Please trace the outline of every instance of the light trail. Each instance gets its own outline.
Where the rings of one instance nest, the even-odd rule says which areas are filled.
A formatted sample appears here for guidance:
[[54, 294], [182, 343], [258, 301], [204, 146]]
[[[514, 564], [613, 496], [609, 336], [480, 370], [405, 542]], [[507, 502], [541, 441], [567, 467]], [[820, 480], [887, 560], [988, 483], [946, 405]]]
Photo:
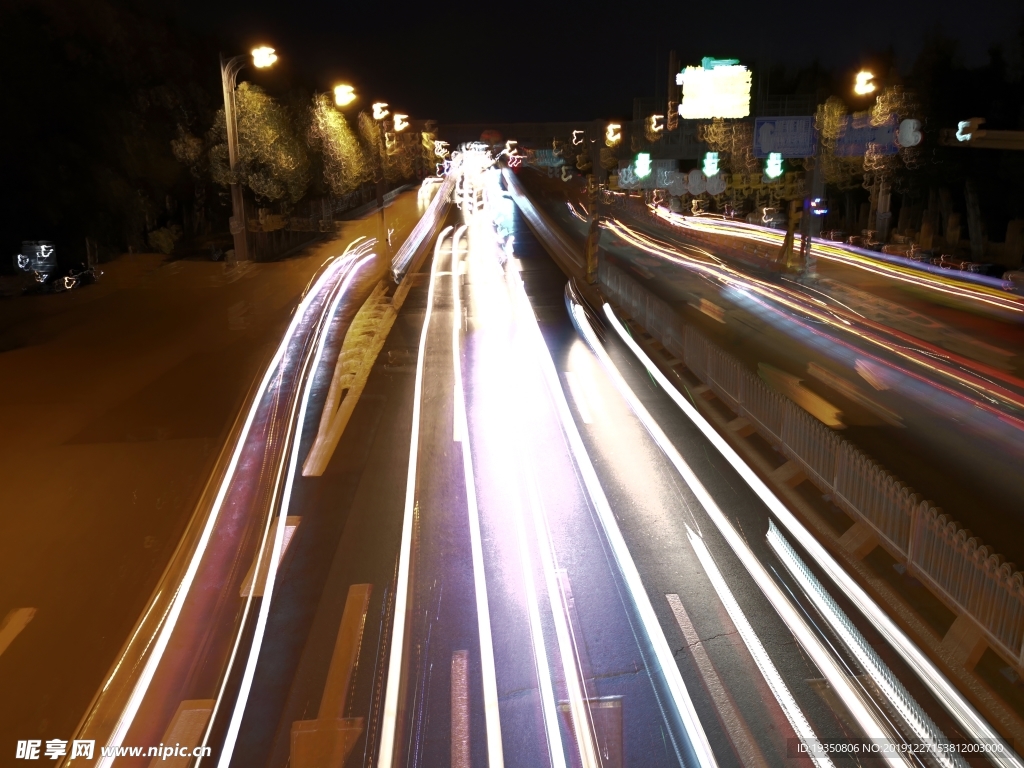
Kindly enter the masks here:
[[[577, 326], [601, 363], [611, 381], [680, 475], [728, 544], [807, 655], [828, 681], [866, 737], [887, 742], [889, 737], [874, 713], [851, 684], [847, 675], [757, 558], [651, 415], [626, 383], [596, 336], [581, 305], [573, 304], [573, 315]], [[893, 758], [903, 762], [904, 757]]]
[[[206, 746], [223, 699], [241, 642], [254, 597], [255, 590], [249, 590], [230, 656], [204, 733], [201, 746]], [[339, 305], [347, 290], [354, 272], [350, 271], [338, 290], [327, 312], [322, 315], [318, 335], [319, 342], [317, 346], [316, 359], [312, 370], [317, 370], [326, 339], [325, 326], [329, 324], [336, 314]], [[360, 237], [352, 241], [346, 249], [345, 255], [352, 251], [348, 264], [361, 257], [358, 267], [372, 256], [366, 256], [366, 252], [373, 246], [373, 240], [357, 245], [365, 237]], [[253, 568], [253, 573], [260, 573], [260, 567], [265, 550], [266, 538], [272, 522], [268, 519]], [[277, 498], [277, 484], [281, 480], [279, 471], [271, 499]], [[202, 763], [202, 755], [196, 762], [196, 768]]]
[[[740, 607], [702, 539], [687, 526], [688, 539], [715, 591], [771, 691], [797, 736], [804, 744], [811, 745], [819, 743], [817, 736]], [[808, 754], [818, 768], [831, 768], [834, 764], [828, 756], [812, 751]]]
[[[368, 254], [355, 263], [349, 271], [323, 320], [311, 364], [307, 361], [304, 373], [305, 383], [297, 415], [293, 408], [287, 433], [291, 436], [292, 447], [285, 477], [285, 484], [260, 608], [241, 683], [218, 762], [218, 768], [228, 768], [242, 723], [265, 634], [279, 565], [298, 461], [304, 424], [309, 400], [326, 344], [330, 323], [359, 270], [374, 258], [376, 254]], [[270, 524], [268, 520], [253, 573], [259, 573]], [[223, 686], [207, 729], [207, 737], [224, 691]], [[239, 638], [245, 629], [244, 621], [238, 629]], [[247, 605], [252, 601], [255, 590], [250, 590]], [[202, 758], [195, 763], [198, 768]]]
[[[811, 255], [820, 257], [919, 287], [923, 286], [941, 293], [972, 301], [978, 301], [1000, 309], [1024, 314], [1024, 299], [1008, 294], [990, 286], [980, 285], [972, 286], [919, 269], [904, 267], [865, 255], [818, 240], [812, 243]], [[770, 229], [745, 223], [683, 216], [661, 206], [654, 210], [655, 215], [679, 228], [707, 232], [754, 241], [780, 247], [785, 235]]]
[[[529, 341], [552, 398], [571, 452], [608, 541], [626, 587], [629, 592], [655, 656], [659, 670], [669, 691], [673, 705], [687, 735], [693, 758], [703, 768], [717, 768], [717, 762], [682, 679], [671, 648], [668, 643], [607, 499], [573, 418], [552, 359], [541, 332], [521, 279], [516, 271], [507, 271], [515, 314]], [[678, 758], [685, 764], [671, 730], [669, 734]]]
[[903, 659], [969, 737], [983, 744], [1002, 744], [1002, 751], [986, 755], [994, 762], [1006, 768], [1024, 768], [1024, 764], [1015, 752], [896, 624], [845, 571], [711, 425], [681, 394], [625, 330], [609, 305], [605, 303], [604, 311], [612, 327], [663, 390], [714, 446], [762, 501], [783, 526]]
[[813, 575], [775, 525], [770, 520], [767, 540], [773, 551], [835, 634], [899, 714], [900, 718], [908, 725], [919, 743], [942, 748], [934, 749], [928, 753], [935, 761], [946, 768], [967, 768], [967, 763], [958, 753], [949, 749], [949, 741], [892, 672]]
[[454, 417], [458, 424], [458, 431], [463, 437], [461, 448], [466, 490], [480, 652], [488, 760], [488, 768], [501, 768], [504, 764], [491, 624], [484, 567], [479, 513], [462, 376], [461, 332], [462, 320], [458, 250], [458, 240], [468, 227], [464, 225], [454, 233], [451, 251], [451, 270], [453, 310], [452, 337], [453, 370], [455, 381], [455, 400]]
[[[184, 575], [166, 612], [156, 640], [113, 731], [107, 741], [108, 747], [120, 747], [132, 724], [160, 664], [190, 591], [222, 509], [224, 500], [233, 481], [239, 460], [264, 395], [291, 341], [310, 306], [337, 272], [350, 262], [352, 258], [343, 256], [336, 259], [327, 266], [297, 307], [288, 328], [257, 389], [217, 494]], [[107, 768], [115, 758], [103, 756], [97, 764], [98, 768]]]
[[394, 760], [394, 746], [400, 689], [402, 658], [404, 652], [406, 619], [408, 608], [412, 537], [416, 502], [415, 496], [422, 400], [424, 360], [429, 325], [433, 310], [438, 262], [443, 240], [452, 229], [449, 225], [439, 234], [435, 245], [429, 278], [427, 301], [419, 345], [414, 387], [409, 460], [407, 472], [406, 493], [395, 593], [394, 616], [384, 704], [381, 721], [380, 751], [377, 762], [378, 768], [392, 768]]
[[[609, 230], [629, 244], [650, 254], [679, 265], [754, 297], [776, 303], [798, 314], [838, 330], [847, 332], [903, 360], [922, 367], [1013, 409], [1024, 410], [1024, 396], [992, 382], [988, 377], [993, 377], [1013, 386], [1024, 386], [1024, 382], [1006, 373], [959, 356], [899, 331], [865, 319], [856, 314], [845, 318], [843, 308], [827, 306], [820, 300], [809, 298], [798, 292], [746, 274], [717, 260], [710, 262], [686, 256], [639, 233], [615, 219], [607, 225]], [[1019, 429], [1024, 429], [1024, 422], [983, 400], [971, 399], [971, 403], [980, 407]], [[967, 371], [936, 362], [936, 358], [954, 361]], [[896, 337], [901, 343], [891, 342], [880, 334]], [[907, 348], [907, 343], [921, 350]]]

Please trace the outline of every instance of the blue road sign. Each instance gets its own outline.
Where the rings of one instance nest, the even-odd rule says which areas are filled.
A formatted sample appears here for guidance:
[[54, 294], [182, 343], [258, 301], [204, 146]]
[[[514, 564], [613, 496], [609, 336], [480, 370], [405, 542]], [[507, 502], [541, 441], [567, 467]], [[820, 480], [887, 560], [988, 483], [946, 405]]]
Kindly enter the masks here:
[[842, 130], [836, 145], [835, 155], [851, 157], [865, 155], [869, 145], [874, 145], [875, 152], [882, 155], [889, 155], [896, 154], [899, 149], [896, 139], [898, 127], [895, 117], [880, 125], [873, 125], [867, 114], [855, 116], [847, 116], [845, 126]]
[[771, 153], [780, 153], [783, 158], [805, 158], [814, 156], [815, 145], [814, 116], [799, 116], [797, 117], [759, 117], [755, 119], [754, 140], [754, 157], [759, 158], [768, 158]]

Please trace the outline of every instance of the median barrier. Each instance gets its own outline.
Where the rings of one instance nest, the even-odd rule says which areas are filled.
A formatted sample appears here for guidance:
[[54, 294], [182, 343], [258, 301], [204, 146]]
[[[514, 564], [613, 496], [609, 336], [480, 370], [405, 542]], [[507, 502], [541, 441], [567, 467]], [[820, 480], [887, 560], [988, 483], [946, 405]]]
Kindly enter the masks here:
[[748, 421], [757, 433], [798, 466], [807, 478], [855, 521], [873, 531], [880, 545], [955, 613], [969, 617], [983, 632], [990, 645], [1020, 672], [1024, 671], [1024, 576], [943, 512], [839, 435], [768, 385], [682, 319], [668, 303], [650, 293], [601, 254], [597, 280], [602, 291], [679, 360], [731, 410]]

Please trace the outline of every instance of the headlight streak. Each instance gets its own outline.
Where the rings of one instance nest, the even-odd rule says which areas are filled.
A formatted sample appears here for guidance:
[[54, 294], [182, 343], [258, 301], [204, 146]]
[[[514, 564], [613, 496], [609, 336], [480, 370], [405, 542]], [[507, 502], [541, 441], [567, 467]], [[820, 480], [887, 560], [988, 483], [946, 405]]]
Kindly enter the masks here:
[[434, 300], [438, 262], [443, 241], [453, 227], [442, 229], [436, 240], [429, 278], [427, 301], [419, 345], [414, 387], [410, 445], [406, 490], [398, 568], [396, 576], [394, 619], [383, 710], [381, 720], [380, 750], [377, 763], [378, 768], [391, 768], [394, 761], [394, 746], [400, 688], [402, 659], [404, 651], [406, 617], [408, 606], [412, 533], [414, 518], [416, 480], [422, 400], [424, 355]]
[[[939, 410], [948, 417], [949, 408], [934, 396], [935, 391], [977, 407], [1005, 424], [1018, 430], [1024, 430], [1024, 422], [996, 407], [999, 403], [971, 385], [966, 385], [976, 397], [982, 397], [987, 402], [980, 402], [957, 390], [902, 367], [888, 365], [883, 359], [867, 353], [850, 343], [822, 331], [805, 322], [788, 315], [761, 298], [737, 287], [730, 287], [727, 291], [735, 291], [741, 294], [745, 300], [756, 306], [752, 310], [768, 323], [773, 321], [768, 315], [774, 315], [783, 323], [801, 328], [808, 334], [822, 340], [822, 343], [835, 349], [840, 348], [845, 349], [859, 360], [868, 360], [897, 376], [904, 376], [932, 391], [930, 396], [923, 397], [932, 409]], [[824, 346], [820, 351], [834, 358], [835, 354]]]
[[[221, 768], [228, 768], [238, 736], [263, 642], [279, 566], [283, 541], [302, 439], [303, 428], [309, 400], [326, 344], [330, 323], [359, 270], [374, 258], [376, 254], [366, 254], [352, 266], [325, 314], [311, 363], [305, 370], [305, 383], [297, 416], [292, 412], [288, 432], [292, 442], [273, 545], [267, 571], [264, 592], [242, 679], [217, 766]], [[210, 732], [226, 686], [231, 669], [229, 665], [204, 737], [204, 746]], [[271, 523], [268, 519], [253, 572], [259, 573], [268, 533]], [[232, 666], [245, 625], [243, 618], [231, 657]], [[246, 602], [245, 615], [247, 616], [255, 590], [251, 590]], [[372, 244], [368, 242], [361, 252], [365, 252]], [[196, 768], [200, 765], [202, 758], [196, 761]], [[276, 498], [276, 486], [272, 498]]]
[[[510, 282], [513, 293], [513, 307], [528, 336], [532, 338], [532, 345], [552, 398], [573, 457], [606, 536], [621, 574], [652, 647], [659, 669], [668, 687], [675, 710], [687, 734], [694, 757], [702, 768], [717, 768], [717, 762], [685, 686], [674, 657], [607, 499], [573, 418], [552, 359], [538, 325], [521, 279], [517, 274], [510, 274]], [[669, 732], [677, 757], [685, 764], [674, 736]]]
[[[797, 313], [852, 333], [869, 343], [886, 350], [904, 360], [921, 366], [973, 390], [980, 390], [990, 397], [994, 397], [1017, 409], [1024, 409], [1024, 397], [1001, 386], [990, 387], [987, 379], [973, 373], [963, 374], [960, 370], [942, 365], [936, 365], [934, 359], [923, 352], [929, 348], [946, 359], [955, 360], [958, 365], [971, 367], [1015, 385], [1024, 384], [1015, 378], [983, 364], [967, 360], [896, 330], [870, 321], [857, 320], [873, 330], [895, 337], [904, 343], [891, 342], [877, 334], [846, 327], [846, 323], [836, 324], [836, 309], [816, 306], [821, 303], [813, 299], [804, 304], [799, 294], [745, 274], [723, 264], [719, 268], [673, 251], [613, 220], [608, 226], [610, 230], [631, 245], [659, 257], [716, 279], [726, 286], [746, 289]], [[986, 403], [979, 404], [1004, 419], [1008, 415]], [[912, 344], [921, 349], [910, 349], [902, 343]], [[1015, 424], [1019, 428], [1024, 428], [1024, 424]]]
[[[622, 377], [595, 335], [581, 306], [577, 303], [573, 309], [577, 325], [617, 389], [687, 485], [728, 544], [794, 637], [836, 692], [866, 737], [888, 741], [888, 735], [849, 680], [846, 674], [782, 591], [723, 513], [696, 475]], [[616, 320], [605, 304], [606, 312], [614, 324]], [[909, 765], [902, 756], [894, 759]]]
[[451, 269], [453, 310], [452, 339], [453, 370], [455, 382], [454, 418], [458, 426], [456, 431], [462, 436], [461, 445], [466, 492], [480, 652], [488, 762], [488, 768], [500, 768], [504, 765], [491, 624], [484, 565], [479, 513], [462, 374], [461, 331], [463, 320], [461, 303], [458, 246], [459, 239], [468, 227], [464, 225], [454, 233], [451, 251]]
[[[687, 537], [714, 589], [736, 629], [775, 698], [797, 736], [804, 744], [813, 745], [818, 743], [818, 738], [792, 694], [736, 600], [702, 539], [687, 526]], [[810, 758], [818, 768], [829, 768], [834, 765], [828, 756], [810, 752]]]
[[[396, 282], [405, 274], [415, 254], [429, 234], [441, 220], [444, 208], [450, 200], [455, 174], [447, 175], [427, 207], [427, 208], [406, 239], [395, 254], [392, 260], [392, 272]], [[454, 167], [458, 168], [460, 161], [456, 159]]]
[[[993, 287], [984, 285], [969, 286], [947, 278], [932, 274], [925, 270], [891, 264], [878, 257], [871, 257], [818, 240], [812, 243], [812, 255], [885, 276], [920, 287], [922, 284], [931, 289], [969, 300], [980, 301], [998, 308], [1024, 314], [1024, 301], [1019, 297], [1004, 294]], [[667, 209], [659, 207], [653, 212], [659, 217], [681, 228], [688, 228], [751, 240], [771, 245], [781, 245], [784, 236], [765, 227], [723, 220], [701, 220], [677, 214]]]
[[[249, 591], [238, 630], [212, 711], [203, 736], [201, 746], [206, 746], [217, 716], [233, 667], [254, 597], [254, 590]], [[312, 371], [317, 370], [326, 338], [326, 330], [336, 313], [338, 305], [344, 296], [351, 281], [354, 271], [350, 271], [335, 296], [327, 313], [321, 316], [321, 325], [316, 356]], [[373, 246], [374, 240], [357, 245], [365, 237], [359, 237], [347, 246], [346, 253], [353, 251], [349, 259], [349, 265], [355, 259], [365, 257], [357, 264], [356, 270], [371, 256], [366, 256], [366, 252]], [[259, 573], [262, 559], [265, 551], [266, 537], [272, 523], [268, 520], [257, 554], [257, 560], [253, 567], [255, 573]], [[277, 498], [277, 484], [270, 498]], [[202, 755], [196, 762], [196, 768], [202, 763]], [[265, 589], [265, 594], [268, 600], [271, 593]], [[275, 482], [280, 483], [280, 472]]]
[[[510, 451], [504, 439], [499, 439], [496, 449], [502, 452], [496, 457], [497, 465], [508, 472], [506, 487], [511, 488], [510, 502], [522, 569], [534, 657], [537, 673], [545, 732], [552, 768], [567, 768], [551, 674], [546, 648], [523, 508], [522, 495], [519, 491], [529, 478], [516, 478], [514, 468], [527, 454], [520, 444], [521, 436], [516, 428], [517, 419], [506, 409], [492, 411], [484, 409], [479, 431], [504, 437], [511, 435], [514, 446]], [[493, 325], [499, 333], [497, 340], [482, 341], [489, 353], [483, 369], [475, 365], [478, 377], [482, 371], [488, 375], [485, 381], [474, 384], [474, 390], [493, 397], [496, 392], [504, 391], [516, 370], [509, 360], [507, 335], [499, 332], [511, 327], [508, 309], [508, 293], [492, 277], [498, 270], [498, 259], [480, 251], [487, 249], [473, 248], [468, 255], [471, 280], [475, 288], [473, 304], [480, 310], [487, 308], [487, 312], [474, 312], [477, 334], [490, 334]], [[575, 668], [570, 649], [566, 678], [571, 705], [582, 698], [577, 691], [574, 696], [570, 676], [575, 676]], [[545, 576], [549, 574], [545, 557], [545, 544], [538, 545]], [[545, 578], [553, 610], [557, 599], [551, 591], [553, 580]], [[471, 439], [466, 436], [463, 450], [468, 450]], [[565, 619], [555, 612], [555, 622]], [[590, 741], [589, 731], [583, 732]], [[566, 664], [563, 652], [561, 663]]]
[[[773, 551], [799, 586], [862, 669], [869, 675], [876, 686], [892, 704], [902, 719], [911, 729], [917, 741], [924, 744], [949, 746], [949, 741], [882, 660], [813, 575], [772, 521], [770, 521], [767, 540]], [[958, 753], [940, 750], [930, 753], [932, 758], [947, 768], [967, 768], [967, 763]]]
[[[296, 308], [288, 328], [257, 389], [219, 489], [186, 571], [167, 610], [157, 638], [115, 727], [106, 744], [112, 747], [121, 746], [128, 730], [131, 726], [164, 654], [207, 548], [225, 498], [230, 487], [248, 435], [262, 400], [306, 311], [337, 271], [351, 263], [352, 256], [338, 258], [325, 269]], [[96, 768], [107, 768], [114, 758], [102, 757]]]
[[1024, 768], [1024, 763], [1012, 749], [896, 624], [839, 565], [835, 560], [730, 446], [669, 381], [625, 330], [609, 305], [605, 303], [604, 310], [612, 327], [654, 379], [684, 413], [701, 431], [744, 480], [782, 525], [911, 668], [936, 699], [952, 716], [969, 737], [984, 743], [1001, 743], [1004, 749], [997, 754], [987, 753], [993, 761], [1007, 768]]

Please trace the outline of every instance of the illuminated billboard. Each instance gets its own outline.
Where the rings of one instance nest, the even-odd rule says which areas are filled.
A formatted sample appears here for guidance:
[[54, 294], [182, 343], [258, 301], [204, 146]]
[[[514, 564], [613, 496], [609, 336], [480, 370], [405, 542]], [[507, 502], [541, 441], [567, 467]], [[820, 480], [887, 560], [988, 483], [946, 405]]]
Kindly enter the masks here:
[[751, 72], [735, 60], [718, 60], [706, 58], [700, 67], [686, 67], [677, 77], [677, 83], [683, 86], [682, 102], [679, 106], [679, 114], [683, 119], [741, 118], [750, 115]]

